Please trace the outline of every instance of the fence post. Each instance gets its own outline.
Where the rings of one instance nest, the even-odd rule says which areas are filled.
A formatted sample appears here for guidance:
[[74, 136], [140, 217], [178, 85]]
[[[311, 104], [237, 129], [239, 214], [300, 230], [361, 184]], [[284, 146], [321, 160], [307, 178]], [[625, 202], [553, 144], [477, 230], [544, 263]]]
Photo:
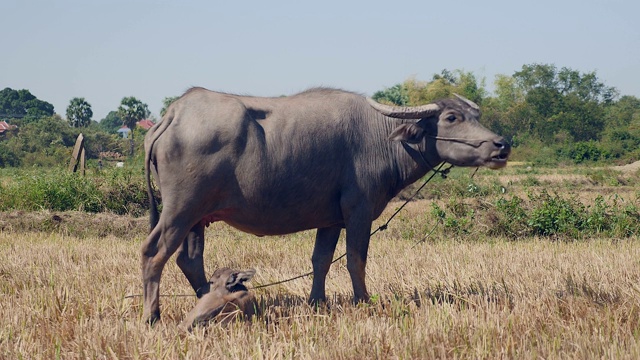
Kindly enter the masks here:
[[82, 133], [80, 133], [77, 138], [72, 154], [69, 165], [69, 171], [76, 172], [78, 169], [78, 165], [80, 162], [81, 171], [84, 176], [85, 172], [85, 156], [84, 141], [84, 137]]

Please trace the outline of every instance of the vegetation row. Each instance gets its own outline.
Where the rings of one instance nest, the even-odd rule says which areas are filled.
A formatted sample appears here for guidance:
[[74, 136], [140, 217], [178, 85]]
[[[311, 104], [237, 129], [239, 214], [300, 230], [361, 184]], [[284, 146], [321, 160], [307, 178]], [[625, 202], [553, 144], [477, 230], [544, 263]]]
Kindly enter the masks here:
[[[609, 195], [600, 194], [593, 199], [580, 199], [578, 189], [570, 184], [561, 184], [555, 188], [546, 186], [532, 174], [524, 175], [517, 183], [511, 182], [503, 183], [485, 169], [487, 175], [479, 180], [470, 179], [464, 169], [454, 169], [448, 179], [435, 178], [416, 198], [432, 200], [424, 203], [424, 224], [412, 230], [412, 234], [398, 234], [402, 237], [415, 237], [435, 224], [439, 230], [452, 236], [467, 237], [472, 234], [483, 234], [514, 239], [536, 236], [546, 236], [561, 239], [579, 239], [591, 237], [604, 237], [625, 238], [639, 235], [640, 226], [640, 206], [637, 193], [634, 199], [617, 195], [616, 188], [634, 188], [638, 176], [622, 177], [614, 171], [600, 170], [586, 171], [589, 183], [610, 188]], [[124, 168], [113, 168], [92, 172], [85, 177], [60, 169], [46, 172], [38, 171], [2, 171], [4, 181], [0, 185], [0, 211], [7, 212], [24, 211], [28, 212], [45, 210], [54, 212], [79, 211], [90, 213], [107, 213], [137, 217], [145, 215], [148, 204], [146, 187], [141, 166], [135, 170]], [[408, 198], [420, 183], [400, 194], [399, 200]], [[52, 229], [57, 227], [57, 223], [51, 223]]]
[[[412, 78], [377, 92], [373, 96], [377, 101], [400, 105], [420, 105], [458, 93], [479, 104], [483, 112], [482, 120], [490, 129], [504, 136], [514, 147], [512, 159], [541, 164], [610, 162], [627, 163], [640, 159], [640, 99], [630, 95], [621, 95], [616, 88], [605, 84], [594, 72], [583, 73], [566, 67], [559, 68], [552, 64], [527, 64], [511, 75], [499, 75], [494, 79], [491, 93], [487, 88], [485, 79], [478, 79], [473, 73], [462, 70], [443, 70], [425, 82]], [[6, 88], [0, 92], [0, 121], [7, 121], [12, 128], [0, 134], [0, 167], [38, 167], [66, 164], [76, 137], [81, 132], [85, 135], [88, 159], [95, 162], [104, 154], [119, 154], [129, 156], [136, 153], [132, 147], [132, 142], [123, 140], [116, 132], [123, 124], [133, 131], [132, 138], [140, 138], [144, 131], [135, 127], [139, 120], [153, 118], [146, 104], [132, 96], [124, 97], [119, 106], [98, 122], [91, 119], [93, 115], [90, 104], [83, 98], [72, 98], [66, 112], [66, 118], [56, 114], [51, 104], [37, 98], [28, 91]], [[177, 97], [170, 96], [163, 100], [164, 106], [160, 111], [161, 116]]]

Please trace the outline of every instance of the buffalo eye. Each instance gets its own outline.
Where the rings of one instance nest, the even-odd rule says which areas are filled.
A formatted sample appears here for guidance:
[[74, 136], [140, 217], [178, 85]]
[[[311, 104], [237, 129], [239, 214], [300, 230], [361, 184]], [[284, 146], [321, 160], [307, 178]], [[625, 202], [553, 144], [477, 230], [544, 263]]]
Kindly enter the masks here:
[[452, 114], [450, 116], [449, 114], [446, 118], [446, 120], [450, 122], [454, 122], [456, 120], [456, 116]]

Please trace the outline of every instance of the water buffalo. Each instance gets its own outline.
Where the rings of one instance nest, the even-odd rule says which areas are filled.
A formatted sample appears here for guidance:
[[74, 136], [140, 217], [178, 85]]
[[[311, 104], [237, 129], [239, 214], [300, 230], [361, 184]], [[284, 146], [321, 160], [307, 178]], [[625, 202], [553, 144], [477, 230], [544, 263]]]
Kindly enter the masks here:
[[[169, 258], [177, 251], [177, 263], [199, 297], [209, 291], [203, 264], [204, 230], [211, 222], [222, 221], [242, 231], [260, 236], [286, 234], [313, 228], [317, 229], [312, 261], [314, 275], [309, 301], [325, 301], [325, 280], [341, 230], [346, 229], [347, 266], [352, 282], [355, 301], [366, 301], [369, 297], [365, 284], [365, 269], [372, 221], [378, 217], [391, 199], [404, 188], [422, 177], [432, 168], [443, 161], [459, 166], [505, 167], [510, 150], [509, 143], [479, 124], [480, 111], [476, 104], [459, 96], [416, 107], [400, 107], [383, 105], [355, 93], [326, 88], [312, 89], [289, 97], [265, 98], [233, 95], [193, 87], [172, 104], [160, 123], [150, 129], [145, 138], [145, 163], [151, 210], [151, 232], [141, 247], [145, 319], [152, 323], [160, 318], [159, 285], [162, 271]], [[151, 187], [150, 172], [154, 177], [162, 196], [163, 210], [158, 214]]]
[[254, 297], [243, 283], [251, 280], [255, 273], [254, 269], [240, 271], [227, 268], [222, 268], [215, 271], [209, 281], [210, 290], [200, 298], [194, 308], [185, 318], [180, 326], [184, 329], [190, 331], [194, 326], [203, 325], [212, 320], [218, 320], [221, 322], [225, 322], [242, 317], [250, 318], [255, 312], [257, 305]]

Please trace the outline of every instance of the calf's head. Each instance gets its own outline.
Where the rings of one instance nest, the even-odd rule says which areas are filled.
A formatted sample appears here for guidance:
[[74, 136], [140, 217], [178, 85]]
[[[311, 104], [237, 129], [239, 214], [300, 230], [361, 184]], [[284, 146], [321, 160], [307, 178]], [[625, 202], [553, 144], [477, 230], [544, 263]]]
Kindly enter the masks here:
[[205, 325], [210, 321], [228, 322], [241, 317], [250, 318], [255, 312], [255, 308], [256, 304], [255, 299], [243, 283], [251, 280], [255, 273], [255, 269], [250, 269], [242, 271], [226, 268], [222, 268], [215, 271], [209, 281], [210, 287], [210, 291], [202, 296], [197, 302], [195, 307], [190, 311], [181, 324], [180, 327], [189, 331], [195, 326], [201, 325]]
[[444, 161], [457, 166], [486, 166], [493, 169], [497, 169], [506, 166], [511, 147], [502, 137], [497, 135], [480, 124], [478, 120], [481, 114], [478, 105], [457, 94], [455, 99], [443, 99], [430, 104], [414, 107], [391, 106], [380, 104], [368, 98], [371, 106], [379, 112], [387, 116], [402, 119], [412, 119], [417, 121], [402, 124], [393, 130], [389, 136], [391, 140], [412, 144], [419, 144], [424, 155], [436, 160], [437, 162]]

